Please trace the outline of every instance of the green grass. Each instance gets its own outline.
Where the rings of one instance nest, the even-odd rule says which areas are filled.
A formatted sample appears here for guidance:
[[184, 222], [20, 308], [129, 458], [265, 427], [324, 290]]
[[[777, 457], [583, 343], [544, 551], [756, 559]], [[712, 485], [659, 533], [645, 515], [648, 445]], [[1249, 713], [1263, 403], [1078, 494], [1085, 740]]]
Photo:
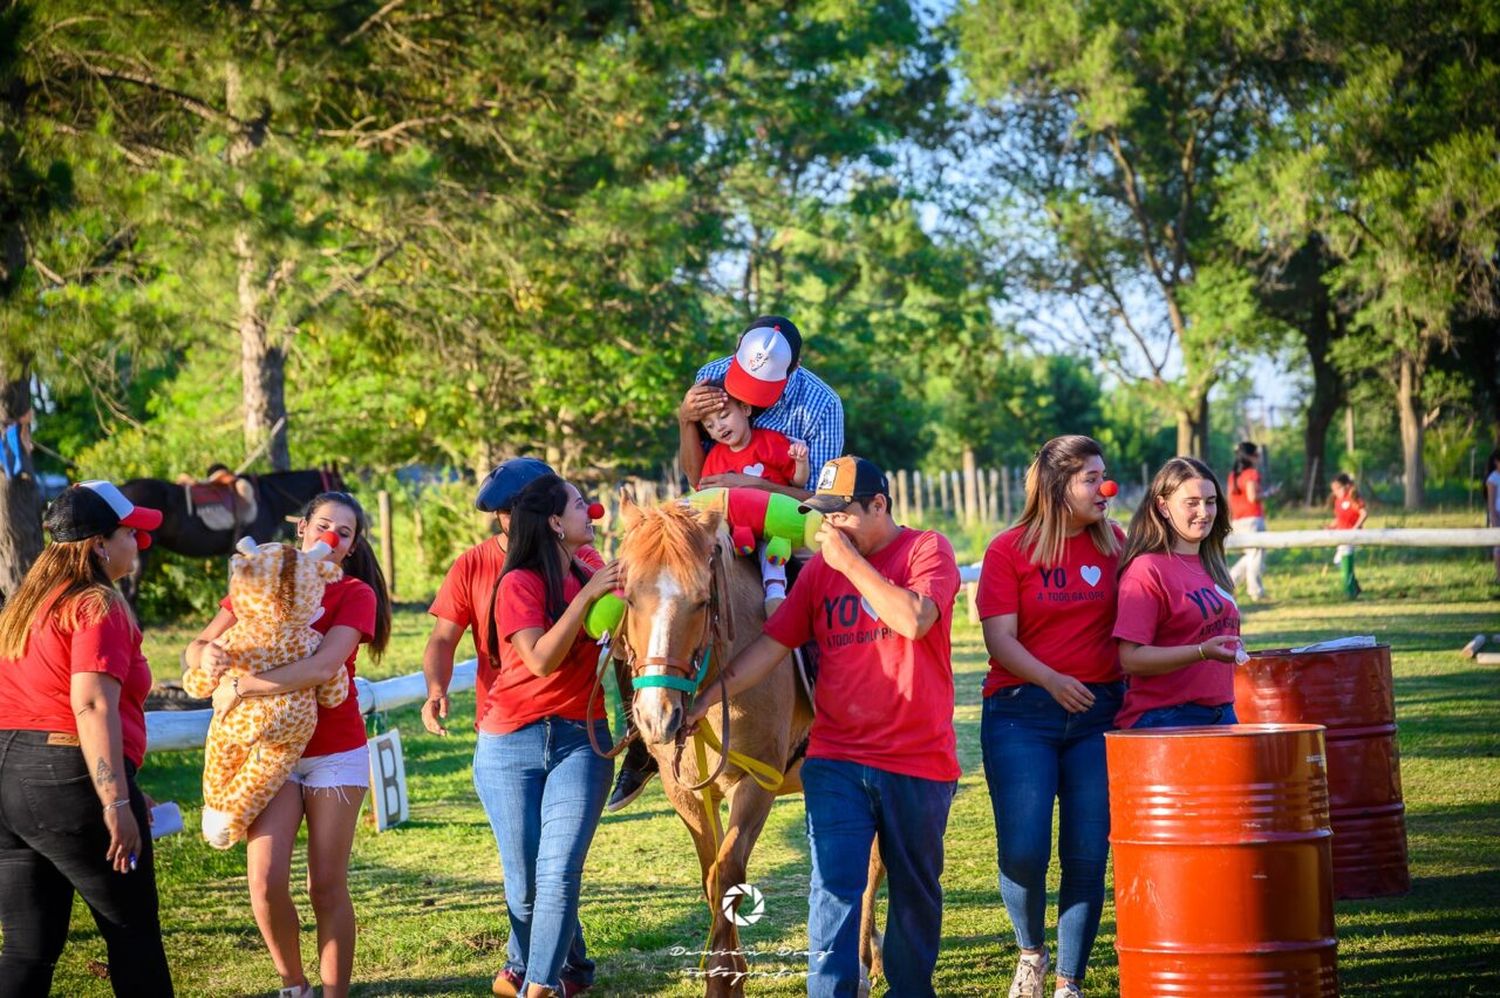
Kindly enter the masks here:
[[[1386, 551], [1367, 554], [1359, 567], [1367, 598], [1351, 605], [1338, 597], [1336, 573], [1321, 571], [1331, 552], [1274, 552], [1267, 563], [1271, 603], [1246, 608], [1245, 631], [1250, 647], [1274, 647], [1351, 633], [1373, 633], [1393, 645], [1413, 888], [1407, 897], [1337, 904], [1340, 970], [1344, 995], [1495, 994], [1500, 986], [1500, 667], [1479, 667], [1456, 652], [1475, 632], [1500, 633], [1500, 597], [1482, 553]], [[384, 835], [362, 826], [354, 850], [350, 876], [359, 923], [357, 995], [483, 995], [502, 958], [507, 929], [495, 846], [469, 782], [472, 733], [438, 739], [423, 732], [413, 708], [389, 717], [402, 733], [412, 797], [412, 821]], [[603, 819], [587, 864], [582, 915], [604, 995], [696, 995], [702, 988], [685, 975], [697, 962], [671, 948], [701, 949], [708, 922], [686, 833], [655, 789], [622, 814]], [[977, 628], [962, 622], [954, 634], [961, 783], [946, 836], [945, 921], [937, 988], [942, 995], [1003, 994], [1016, 953], [996, 884], [994, 829], [979, 756], [980, 678], [986, 669]], [[251, 919], [243, 881], [243, 850], [217, 854], [190, 834], [160, 842], [159, 874], [169, 954], [181, 995], [273, 994], [276, 981]], [[808, 867], [800, 798], [777, 803], [752, 860], [751, 879], [766, 895], [766, 917], [742, 933], [746, 946], [804, 950]], [[79, 904], [55, 986], [60, 995], [103, 995], [108, 990], [87, 968], [105, 954], [86, 910]], [[196, 825], [200, 753], [157, 753], [141, 777], [149, 793], [184, 803], [189, 829]], [[382, 667], [361, 666], [366, 675], [393, 674], [416, 669], [428, 622], [419, 604], [402, 607], [392, 652]], [[1117, 993], [1113, 901], [1108, 900], [1088, 982], [1092, 996]], [[155, 629], [147, 644], [159, 677], [172, 676], [177, 654], [195, 628]], [[752, 994], [803, 994], [799, 978], [758, 980]], [[757, 962], [759, 969], [801, 971], [800, 960], [770, 956]], [[472, 695], [463, 695], [456, 711], [472, 716]], [[303, 950], [311, 959], [315, 942], [308, 926]], [[305, 875], [299, 856], [294, 885]]]

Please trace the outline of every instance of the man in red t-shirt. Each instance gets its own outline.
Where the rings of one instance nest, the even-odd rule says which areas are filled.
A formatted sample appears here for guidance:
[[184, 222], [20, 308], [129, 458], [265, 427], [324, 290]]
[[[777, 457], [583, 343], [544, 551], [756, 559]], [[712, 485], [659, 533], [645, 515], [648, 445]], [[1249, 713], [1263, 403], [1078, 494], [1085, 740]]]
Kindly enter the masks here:
[[[959, 771], [953, 726], [954, 684], [950, 654], [952, 611], [960, 580], [952, 547], [940, 533], [903, 528], [892, 519], [888, 483], [876, 465], [857, 457], [841, 457], [823, 466], [814, 495], [803, 505], [824, 513], [816, 553], [758, 639], [726, 666], [725, 684], [731, 696], [760, 682], [794, 648], [815, 639], [821, 654], [811, 741], [801, 771], [813, 868], [809, 904], [809, 995], [853, 994], [859, 979], [859, 923], [870, 850], [877, 833], [891, 891], [883, 964], [892, 995], [930, 996], [941, 931], [943, 838]], [[688, 716], [690, 726], [703, 718], [718, 700], [718, 687], [709, 686]]]
[[[466, 630], [471, 630], [477, 663], [475, 729], [497, 732], [504, 721], [501, 705], [499, 637], [495, 632], [495, 610], [506, 553], [511, 506], [516, 495], [529, 483], [554, 471], [546, 463], [534, 458], [513, 458], [498, 465], [482, 483], [475, 500], [476, 509], [495, 515], [498, 532], [461, 554], [449, 570], [429, 610], [435, 621], [423, 654], [423, 670], [427, 685], [427, 699], [421, 710], [423, 724], [432, 734], [445, 735], [450, 704], [448, 689], [451, 682], [456, 650]], [[565, 985], [580, 990], [594, 985], [595, 963], [588, 958], [580, 922], [562, 971]], [[507, 962], [493, 982], [495, 995], [517, 995], [516, 982], [524, 979], [524, 957], [518, 941], [513, 935], [507, 945]], [[578, 550], [578, 558], [596, 569], [603, 567], [603, 559], [593, 547]]]

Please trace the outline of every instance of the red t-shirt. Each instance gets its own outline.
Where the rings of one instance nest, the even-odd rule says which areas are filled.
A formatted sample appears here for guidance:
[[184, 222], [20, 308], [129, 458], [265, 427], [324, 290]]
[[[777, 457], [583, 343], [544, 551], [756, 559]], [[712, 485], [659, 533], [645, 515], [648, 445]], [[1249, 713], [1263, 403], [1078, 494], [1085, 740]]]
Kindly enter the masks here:
[[1259, 494], [1260, 475], [1256, 468], [1247, 468], [1239, 472], [1230, 474], [1228, 486], [1228, 500], [1231, 519], [1258, 517], [1264, 516], [1263, 504], [1258, 497], [1253, 503], [1249, 500], [1246, 488], [1250, 483], [1255, 483]]
[[[1240, 617], [1233, 596], [1215, 583], [1196, 556], [1151, 553], [1136, 557], [1121, 574], [1118, 589], [1118, 612], [1113, 637], [1138, 644], [1164, 647], [1196, 645], [1215, 636], [1240, 634]], [[1205, 660], [1159, 676], [1129, 676], [1126, 696], [1115, 723], [1122, 728], [1131, 727], [1145, 710], [1190, 703], [1216, 706], [1234, 702], [1233, 663]]]
[[[363, 748], [366, 744], [365, 724], [359, 707], [354, 684], [355, 666], [359, 645], [373, 641], [376, 617], [376, 597], [372, 588], [362, 581], [346, 575], [338, 581], [326, 586], [322, 601], [323, 613], [310, 627], [324, 636], [336, 625], [347, 626], [359, 631], [360, 639], [345, 661], [349, 683], [348, 698], [335, 708], [318, 707], [317, 727], [301, 756], [308, 758]], [[233, 614], [232, 600], [226, 596], [219, 604]]]
[[1361, 512], [1366, 508], [1364, 502], [1356, 497], [1345, 497], [1347, 498], [1334, 500], [1334, 521], [1335, 529], [1356, 529]]
[[[510, 640], [517, 632], [531, 628], [550, 629], [555, 622], [547, 613], [545, 583], [541, 575], [529, 569], [516, 569], [503, 576], [495, 613], [501, 642], [501, 666], [488, 691], [478, 719], [479, 730], [492, 734], [507, 734], [546, 717], [580, 721], [585, 720], [599, 649], [581, 625], [561, 665], [550, 675], [538, 678], [527, 666]], [[571, 603], [583, 586], [570, 570], [564, 575], [563, 602]]]
[[[1117, 644], [1113, 637], [1116, 614], [1116, 582], [1118, 554], [1101, 555], [1088, 531], [1068, 539], [1061, 564], [1043, 568], [1025, 552], [1022, 540], [1026, 528], [1018, 526], [999, 534], [986, 550], [975, 603], [981, 618], [1017, 614], [1017, 637], [1026, 650], [1048, 667], [1087, 683], [1115, 682], [1121, 678]], [[992, 659], [983, 686], [984, 696], [1027, 682]]]
[[0, 660], [0, 730], [18, 730], [78, 733], [70, 698], [71, 675], [91, 672], [108, 674], [121, 682], [119, 706], [123, 755], [139, 769], [143, 762], [146, 746], [144, 700], [153, 682], [149, 666], [141, 651], [142, 634], [122, 600], [112, 600], [107, 613], [95, 620], [82, 622], [72, 631], [61, 628], [53, 605], [61, 589], [42, 605], [32, 625], [24, 656], [15, 660]]
[[952, 546], [942, 534], [903, 527], [893, 541], [867, 558], [887, 581], [933, 600], [940, 617], [921, 640], [909, 640], [881, 623], [853, 583], [826, 565], [821, 554], [816, 554], [802, 571], [788, 598], [765, 625], [765, 634], [790, 649], [816, 638], [821, 650], [813, 727], [807, 756], [853, 762], [896, 773], [945, 782], [960, 776], [953, 723], [954, 683], [950, 651], [952, 612], [960, 581]]
[[[460, 555], [448, 572], [428, 612], [432, 615], [470, 631], [478, 664], [476, 680], [476, 729], [491, 731], [482, 724], [488, 712], [501, 671], [489, 647], [489, 627], [487, 623], [492, 596], [498, 609], [499, 600], [496, 584], [503, 570], [505, 555], [495, 537], [472, 547]], [[591, 545], [576, 551], [577, 558], [594, 571], [604, 566], [604, 559]]]
[[723, 443], [716, 443], [706, 454], [701, 477], [727, 473], [741, 473], [761, 478], [774, 484], [802, 486], [806, 483], [795, 480], [796, 463], [789, 455], [790, 439], [778, 431], [753, 427], [750, 441], [743, 450], [735, 451]]

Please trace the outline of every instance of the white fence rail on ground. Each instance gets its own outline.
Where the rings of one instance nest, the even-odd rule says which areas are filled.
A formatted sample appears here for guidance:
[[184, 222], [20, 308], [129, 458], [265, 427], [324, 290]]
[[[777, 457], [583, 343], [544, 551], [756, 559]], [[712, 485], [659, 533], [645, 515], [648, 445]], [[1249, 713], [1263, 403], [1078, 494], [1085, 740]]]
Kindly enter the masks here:
[[[186, 711], [146, 711], [148, 752], [198, 749], [203, 747], [212, 714], [209, 709]], [[420, 672], [374, 682], [356, 676], [355, 685], [361, 713], [365, 715], [386, 711], [421, 701], [427, 696], [424, 675]], [[474, 688], [477, 668], [476, 659], [455, 663], [449, 694]]]
[[1500, 546], [1500, 528], [1387, 528], [1382, 529], [1270, 531], [1255, 533], [1232, 533], [1226, 540], [1226, 547], [1232, 549], [1258, 548], [1263, 549], [1277, 549], [1303, 547], [1333, 547], [1346, 544], [1358, 547], [1449, 547]]
[[[1348, 543], [1356, 546], [1437, 547], [1500, 546], [1500, 528], [1393, 528], [1385, 529], [1335, 531], [1331, 530], [1271, 531], [1252, 534], [1231, 534], [1226, 541], [1227, 548], [1258, 548], [1331, 547]], [[152, 711], [146, 712], [148, 751], [170, 751], [202, 748], [213, 712], [205, 709], [192, 711]], [[356, 676], [355, 685], [362, 714], [382, 712], [423, 700], [426, 694], [425, 680], [421, 672], [374, 682]], [[450, 693], [474, 688], [477, 662], [470, 659], [455, 665]], [[977, 619], [973, 598], [982, 565], [977, 563], [960, 567], [961, 582], [968, 588], [971, 619]]]

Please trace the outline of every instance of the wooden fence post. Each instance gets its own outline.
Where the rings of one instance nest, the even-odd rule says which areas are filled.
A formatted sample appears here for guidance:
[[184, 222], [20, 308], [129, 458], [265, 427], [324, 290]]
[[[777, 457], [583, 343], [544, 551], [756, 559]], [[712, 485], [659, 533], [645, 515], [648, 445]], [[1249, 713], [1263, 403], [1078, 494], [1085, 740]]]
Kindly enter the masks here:
[[1003, 522], [1007, 524], [1012, 522], [1011, 470], [1008, 465], [1001, 468], [1001, 480], [1003, 511]]
[[925, 512], [924, 493], [927, 483], [919, 469], [913, 472], [913, 494], [915, 510], [917, 520], [921, 520]]
[[903, 522], [910, 522], [911, 504], [911, 481], [907, 470], [903, 469], [897, 472], [897, 481], [900, 493], [900, 517]]
[[975, 455], [972, 448], [966, 447], [963, 452], [963, 478], [965, 502], [964, 520], [965, 526], [973, 526], [980, 518], [978, 475]]
[[381, 557], [389, 597], [394, 600], [397, 590], [396, 567], [394, 560], [394, 525], [390, 493], [385, 490], [380, 490], [377, 495], [378, 511], [380, 521]]

